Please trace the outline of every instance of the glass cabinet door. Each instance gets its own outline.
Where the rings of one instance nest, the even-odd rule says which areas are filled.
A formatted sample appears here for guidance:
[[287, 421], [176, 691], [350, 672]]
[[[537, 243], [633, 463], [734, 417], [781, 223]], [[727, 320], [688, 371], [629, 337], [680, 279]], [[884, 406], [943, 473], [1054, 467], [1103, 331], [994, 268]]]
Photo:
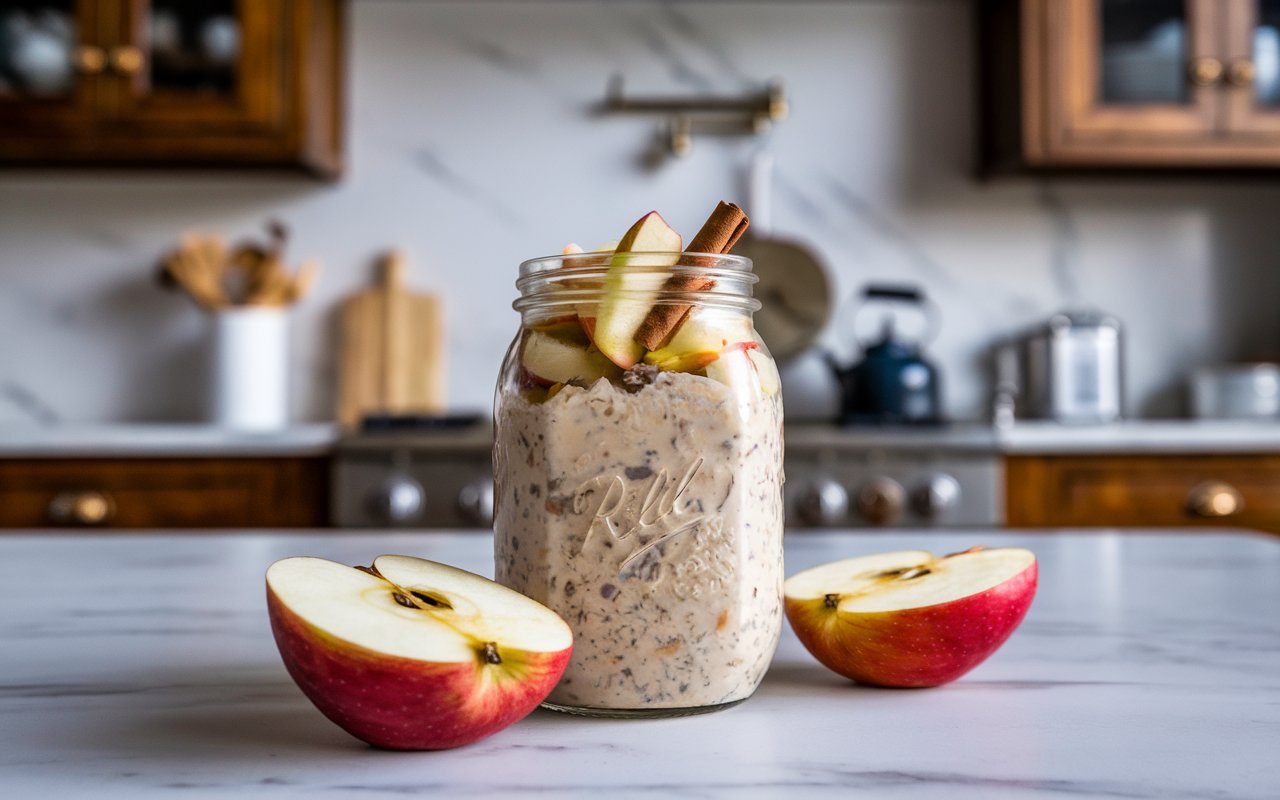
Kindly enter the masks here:
[[1225, 60], [1224, 86], [1229, 98], [1228, 126], [1233, 132], [1272, 133], [1280, 132], [1280, 0], [1225, 0], [1229, 9], [1227, 40], [1228, 54]]
[[26, 120], [55, 120], [91, 114], [95, 97], [92, 77], [106, 69], [105, 50], [95, 43], [96, 33], [93, 16], [85, 4], [76, 0], [0, 0], [0, 123]]
[[1213, 58], [1220, 15], [1212, 6], [1219, 0], [1071, 0], [1055, 4], [1064, 9], [1067, 37], [1064, 45], [1068, 79], [1076, 88], [1067, 105], [1075, 114], [1072, 126], [1078, 135], [1122, 133], [1126, 131], [1158, 132], [1163, 135], [1203, 132], [1214, 125], [1215, 98], [1209, 88], [1221, 78], [1221, 62]]
[[121, 21], [120, 44], [109, 51], [110, 68], [121, 80], [115, 111], [118, 117], [147, 122], [216, 123], [270, 122], [285, 75], [283, 56], [286, 21], [284, 0], [131, 0]]

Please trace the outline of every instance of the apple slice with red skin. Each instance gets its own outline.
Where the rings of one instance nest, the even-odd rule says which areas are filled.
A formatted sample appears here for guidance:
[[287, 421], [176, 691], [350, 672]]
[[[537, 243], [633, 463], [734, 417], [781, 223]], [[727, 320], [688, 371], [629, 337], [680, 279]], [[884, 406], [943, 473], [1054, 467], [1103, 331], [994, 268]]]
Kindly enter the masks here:
[[354, 736], [374, 746], [392, 749], [446, 749], [471, 743], [503, 729], [527, 715], [548, 695], [566, 669], [572, 647], [571, 630], [553, 611], [532, 600], [481, 576], [431, 561], [403, 556], [380, 556], [371, 568], [355, 568], [318, 558], [296, 557], [275, 562], [266, 574], [269, 619], [288, 674], [324, 715]]
[[803, 645], [825, 666], [860, 683], [890, 687], [930, 687], [953, 681], [977, 666], [1003, 644], [1026, 616], [1037, 587], [1037, 563], [1032, 552], [1020, 548], [974, 549], [940, 558], [924, 551], [901, 551], [834, 562], [793, 575], [784, 583], [784, 606], [788, 620]]

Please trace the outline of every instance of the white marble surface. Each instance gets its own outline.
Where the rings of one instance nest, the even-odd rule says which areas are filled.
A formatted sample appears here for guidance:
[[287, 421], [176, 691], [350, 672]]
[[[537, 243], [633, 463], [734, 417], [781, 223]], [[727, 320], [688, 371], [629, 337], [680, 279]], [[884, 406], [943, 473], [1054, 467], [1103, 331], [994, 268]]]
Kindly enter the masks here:
[[302, 424], [274, 431], [237, 431], [199, 424], [66, 424], [42, 425], [13, 423], [0, 425], [0, 458], [36, 457], [225, 456], [286, 456], [323, 454], [331, 450], [339, 435], [337, 425], [320, 423]]
[[[787, 425], [787, 446], [795, 452], [819, 449], [874, 451], [880, 448], [901, 448], [947, 452], [1031, 454], [1112, 453], [1223, 453], [1280, 452], [1280, 422], [1184, 421], [1131, 421], [1112, 425], [1070, 426], [1039, 422], [1021, 422], [1011, 429], [999, 430], [980, 423], [961, 423], [939, 427], [838, 428], [831, 425], [799, 422]], [[0, 458], [37, 457], [223, 456], [244, 455], [278, 456], [323, 454], [331, 451], [339, 439], [339, 430], [332, 424], [303, 424], [272, 432], [236, 432], [198, 424], [63, 424], [48, 426], [0, 423]], [[396, 433], [396, 440], [407, 445], [444, 449], [487, 450], [492, 433], [487, 425], [459, 432]], [[346, 445], [356, 449], [383, 446], [366, 438]]]
[[1047, 422], [1020, 422], [1011, 428], [996, 432], [996, 440], [1001, 451], [1006, 453], [1059, 454], [1110, 452], [1139, 453], [1199, 453], [1280, 452], [1280, 421], [1192, 420], [1162, 421], [1151, 420], [1099, 425], [1065, 425]]
[[1070, 425], [1038, 421], [1020, 421], [1010, 428], [1000, 429], [982, 423], [960, 423], [936, 427], [835, 427], [804, 423], [787, 425], [787, 447], [792, 450], [833, 449], [872, 452], [883, 447], [954, 452], [996, 452], [1014, 454], [1144, 453], [1155, 454], [1200, 453], [1280, 453], [1280, 421], [1144, 420], [1133, 420], [1103, 425]]
[[793, 534], [787, 540], [788, 572], [847, 555], [912, 545], [947, 551], [976, 543], [1030, 545], [1042, 560], [1040, 593], [1022, 629], [989, 661], [954, 685], [932, 690], [895, 691], [857, 687], [829, 673], [805, 654], [789, 630], [759, 694], [738, 708], [707, 716], [665, 721], [584, 720], [541, 711], [486, 741], [453, 752], [389, 753], [370, 750], [323, 719], [291, 684], [273, 647], [264, 609], [262, 575], [271, 560], [293, 554], [316, 554], [360, 564], [382, 551], [413, 553], [489, 572], [488, 537], [472, 534], [85, 536], [0, 536], [0, 782], [6, 797], [379, 797], [831, 797], [992, 798], [1042, 796], [1126, 798], [1275, 798], [1280, 774], [1280, 540], [1249, 534], [1066, 533], [1021, 535], [969, 534]]

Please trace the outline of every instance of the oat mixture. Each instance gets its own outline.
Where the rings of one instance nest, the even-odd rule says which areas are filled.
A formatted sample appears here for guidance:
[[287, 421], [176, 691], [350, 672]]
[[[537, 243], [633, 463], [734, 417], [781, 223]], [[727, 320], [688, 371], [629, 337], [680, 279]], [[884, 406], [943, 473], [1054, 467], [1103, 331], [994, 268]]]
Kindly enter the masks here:
[[694, 708], [743, 700], [755, 690], [771, 661], [781, 630], [782, 542], [782, 414], [779, 396], [733, 388], [710, 378], [684, 372], [663, 372], [646, 385], [629, 389], [602, 378], [588, 388], [569, 385], [542, 403], [515, 395], [503, 401], [497, 422], [500, 432], [494, 457], [496, 490], [496, 573], [498, 581], [551, 607], [570, 624], [576, 637], [571, 665], [548, 701], [557, 705], [614, 710]]

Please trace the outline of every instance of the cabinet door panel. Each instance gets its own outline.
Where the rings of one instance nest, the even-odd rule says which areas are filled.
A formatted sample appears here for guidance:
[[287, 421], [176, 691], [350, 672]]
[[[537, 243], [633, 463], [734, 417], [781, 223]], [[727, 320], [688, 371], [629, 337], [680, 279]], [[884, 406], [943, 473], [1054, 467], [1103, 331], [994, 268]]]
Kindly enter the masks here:
[[[0, 529], [87, 526], [111, 528], [221, 528], [321, 526], [327, 523], [328, 485], [327, 461], [317, 458], [149, 459], [94, 459], [14, 461], [0, 462]], [[76, 503], [87, 498], [86, 515], [77, 514]]]
[[1196, 85], [1189, 79], [1189, 64], [1216, 55], [1223, 9], [1213, 3], [1197, 0], [1042, 0], [1032, 3], [1044, 37], [1048, 123], [1041, 142], [1028, 142], [1028, 150], [1057, 161], [1122, 161], [1151, 156], [1151, 148], [1193, 147], [1205, 140], [1219, 124], [1221, 95], [1211, 86]]
[[1224, 0], [1230, 10], [1226, 42], [1227, 77], [1224, 89], [1228, 97], [1228, 126], [1234, 139], [1280, 145], [1280, 0]]
[[1010, 526], [1041, 527], [1067, 526], [1135, 527], [1224, 525], [1280, 532], [1280, 456], [1182, 456], [1010, 457], [1007, 464], [1008, 522]]
[[105, 68], [105, 51], [99, 47], [99, 17], [93, 4], [84, 0], [0, 0], [0, 126], [11, 132], [47, 133], [85, 123], [94, 114], [99, 100], [98, 77]]
[[286, 91], [288, 33], [287, 0], [127, 0], [111, 55], [115, 61], [121, 54], [130, 57], [125, 69], [116, 68], [117, 77], [113, 86], [112, 116], [116, 124], [128, 126], [143, 136], [162, 136], [194, 130], [204, 133], [283, 126]]

